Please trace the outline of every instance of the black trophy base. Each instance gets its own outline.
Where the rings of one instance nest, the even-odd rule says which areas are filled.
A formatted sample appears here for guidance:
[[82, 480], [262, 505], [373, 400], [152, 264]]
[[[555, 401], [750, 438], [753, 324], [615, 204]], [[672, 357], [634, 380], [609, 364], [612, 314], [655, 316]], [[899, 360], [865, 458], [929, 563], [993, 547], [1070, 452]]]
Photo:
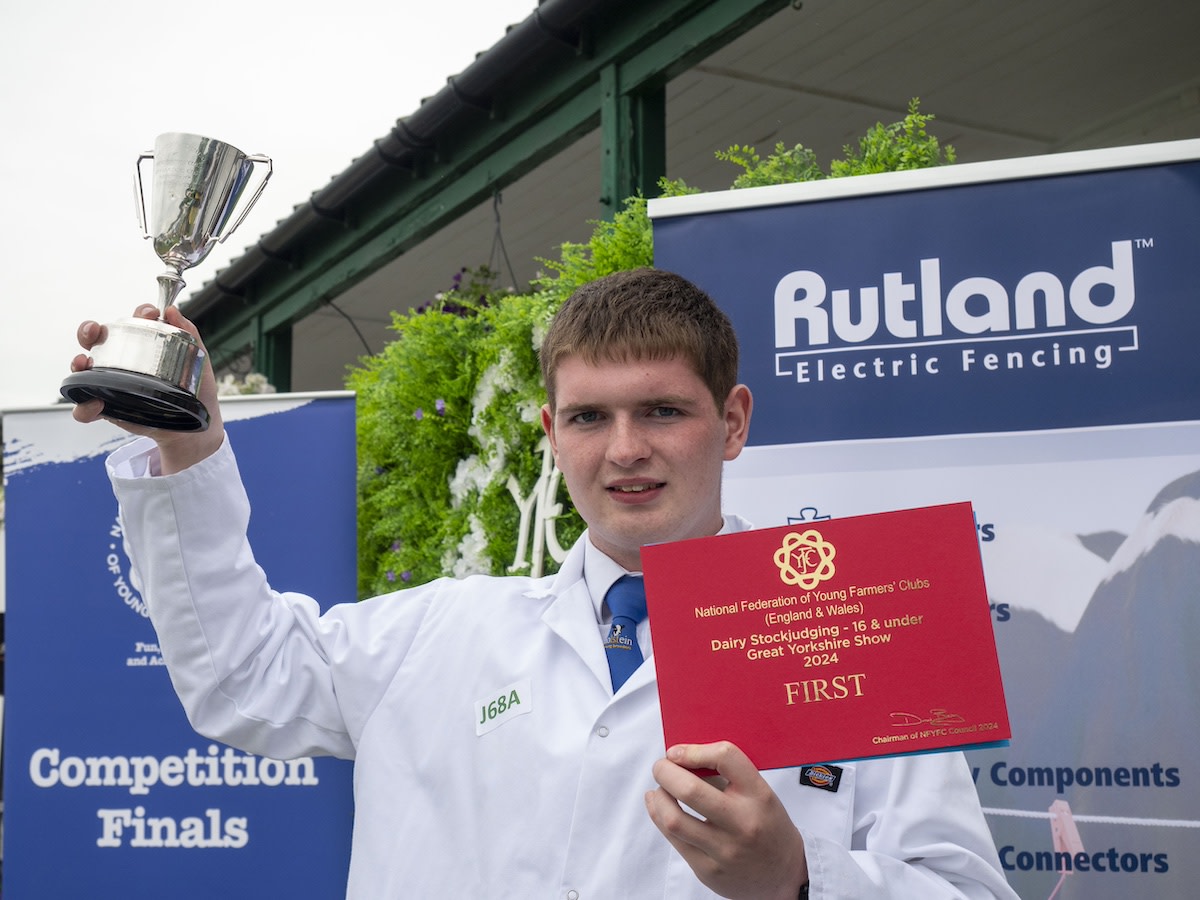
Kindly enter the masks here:
[[62, 382], [60, 393], [76, 404], [96, 399], [104, 401], [103, 416], [141, 426], [174, 431], [197, 432], [207, 430], [210, 420], [209, 413], [195, 396], [183, 389], [153, 376], [115, 369], [92, 369], [71, 374]]

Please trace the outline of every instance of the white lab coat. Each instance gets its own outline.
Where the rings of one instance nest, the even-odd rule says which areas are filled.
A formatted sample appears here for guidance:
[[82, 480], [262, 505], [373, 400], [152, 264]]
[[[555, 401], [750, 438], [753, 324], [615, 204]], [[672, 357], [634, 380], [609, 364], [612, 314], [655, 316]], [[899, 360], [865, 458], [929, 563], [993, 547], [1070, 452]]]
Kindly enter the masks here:
[[[572, 549], [558, 576], [448, 579], [363, 602], [338, 605], [322, 616], [309, 596], [272, 593], [244, 537], [250, 511], [228, 442], [217, 455], [177, 475], [146, 479], [150, 445], [141, 440], [116, 452], [109, 462], [129, 552], [174, 685], [197, 732], [274, 759], [323, 753], [355, 760], [355, 824], [347, 896], [353, 899], [470, 897], [602, 899], [712, 897], [648, 819], [642, 795], [654, 786], [650, 767], [664, 752], [652, 656], [613, 697], [593, 606], [582, 578], [582, 542]], [[868, 898], [1015, 897], [1007, 887], [965, 761], [959, 753], [847, 764], [837, 793], [800, 785], [795, 768], [764, 773], [805, 838], [813, 900]]]

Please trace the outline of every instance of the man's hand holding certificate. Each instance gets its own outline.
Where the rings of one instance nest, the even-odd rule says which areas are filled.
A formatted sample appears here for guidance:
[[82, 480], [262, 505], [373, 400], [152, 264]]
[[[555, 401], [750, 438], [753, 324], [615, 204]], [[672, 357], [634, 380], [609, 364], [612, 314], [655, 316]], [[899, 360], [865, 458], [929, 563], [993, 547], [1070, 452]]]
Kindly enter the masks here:
[[962, 503], [766, 529], [645, 547], [642, 551], [666, 744], [729, 740], [741, 747], [760, 769], [1003, 743], [1011, 738], [971, 505]]

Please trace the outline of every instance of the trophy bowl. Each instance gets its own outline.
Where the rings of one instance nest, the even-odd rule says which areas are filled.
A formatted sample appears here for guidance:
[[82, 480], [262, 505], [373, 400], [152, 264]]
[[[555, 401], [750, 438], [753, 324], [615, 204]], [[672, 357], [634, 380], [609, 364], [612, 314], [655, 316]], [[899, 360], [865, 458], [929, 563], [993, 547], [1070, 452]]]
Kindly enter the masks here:
[[[168, 269], [158, 277], [158, 304], [160, 316], [172, 305], [185, 285], [181, 272], [201, 262], [215, 245], [233, 233], [256, 202], [272, 172], [269, 157], [246, 154], [229, 144], [197, 135], [170, 132], [157, 137], [154, 150], [139, 155], [136, 167], [139, 218], [144, 237], [153, 239], [154, 249]], [[176, 431], [204, 431], [211, 418], [197, 394], [205, 362], [205, 350], [190, 333], [161, 321], [132, 317], [105, 325], [104, 338], [91, 349], [92, 368], [69, 375], [60, 386], [61, 395], [76, 403], [98, 399], [104, 402], [103, 416], [138, 425]], [[147, 220], [141, 165], [148, 159], [154, 160], [150, 216]], [[267, 168], [235, 219], [234, 214], [259, 164]]]

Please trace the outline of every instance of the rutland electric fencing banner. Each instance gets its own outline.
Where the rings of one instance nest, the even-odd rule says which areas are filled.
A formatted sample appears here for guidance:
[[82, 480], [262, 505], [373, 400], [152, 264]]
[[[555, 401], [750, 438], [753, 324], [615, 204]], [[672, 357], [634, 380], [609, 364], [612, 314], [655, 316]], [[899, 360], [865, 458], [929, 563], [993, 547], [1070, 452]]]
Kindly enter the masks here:
[[[349, 858], [352, 806], [351, 763], [330, 759], [269, 760], [206, 739], [192, 731], [171, 686], [143, 600], [131, 580], [113, 493], [104, 470], [104, 456], [130, 438], [110, 424], [78, 425], [67, 406], [6, 414], [3, 421], [6, 517], [7, 657], [4, 751], [4, 896], [16, 898], [122, 897], [131, 900], [288, 897], [321, 899], [343, 895]], [[257, 558], [280, 589], [301, 589], [320, 598], [353, 600], [356, 592], [354, 399], [350, 394], [242, 398], [221, 403], [253, 509], [250, 530]]]
[[[1200, 140], [653, 200], [656, 266], [686, 275], [710, 292], [732, 318], [742, 343], [741, 377], [756, 397], [749, 447], [726, 471], [725, 506], [764, 527], [912, 507], [961, 501], [973, 504], [1013, 734], [1010, 747], [967, 753], [1006, 874], [1022, 899], [1111, 900], [1192, 896], [1200, 879], [1200, 671], [1195, 663], [1200, 620]], [[848, 623], [822, 626], [829, 647], [854, 636]], [[905, 584], [893, 585], [899, 609]]]

